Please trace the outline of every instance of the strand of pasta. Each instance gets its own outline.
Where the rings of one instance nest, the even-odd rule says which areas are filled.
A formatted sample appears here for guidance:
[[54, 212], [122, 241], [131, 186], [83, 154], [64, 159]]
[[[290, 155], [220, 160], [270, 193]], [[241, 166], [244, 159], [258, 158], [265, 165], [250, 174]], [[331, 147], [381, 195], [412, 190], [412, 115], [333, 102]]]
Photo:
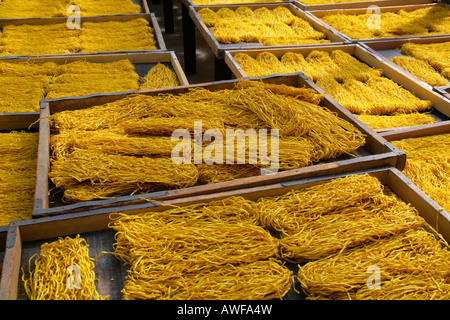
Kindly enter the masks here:
[[[307, 299], [376, 299], [381, 297], [401, 299], [422, 299], [427, 298], [442, 299], [448, 297], [448, 292], [441, 289], [448, 286], [447, 282], [449, 263], [449, 255], [448, 244], [443, 240], [424, 228], [416, 228], [351, 249], [299, 266], [298, 278], [303, 290], [308, 293]], [[377, 266], [381, 272], [381, 286], [379, 290], [366, 287], [370, 276], [368, 272], [370, 266]], [[427, 284], [427, 291], [423, 290], [422, 284]]]

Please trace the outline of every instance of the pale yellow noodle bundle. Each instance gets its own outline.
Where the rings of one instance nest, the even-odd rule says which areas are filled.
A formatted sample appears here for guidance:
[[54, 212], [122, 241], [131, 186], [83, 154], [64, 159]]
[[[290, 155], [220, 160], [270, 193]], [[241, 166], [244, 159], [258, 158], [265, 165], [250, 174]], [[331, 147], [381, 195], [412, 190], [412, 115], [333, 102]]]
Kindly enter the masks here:
[[292, 275], [290, 270], [285, 267], [277, 260], [271, 259], [236, 265], [229, 264], [218, 268], [204, 269], [187, 272], [177, 265], [159, 266], [152, 267], [151, 272], [143, 273], [137, 273], [133, 268], [122, 290], [124, 300], [156, 299], [161, 300], [261, 300], [282, 299], [290, 289], [292, 285]]
[[445, 86], [450, 83], [443, 77], [425, 61], [419, 60], [413, 57], [403, 56], [399, 56], [391, 59], [392, 63], [393, 62], [420, 80], [432, 86]]
[[416, 138], [403, 139], [392, 142], [395, 146], [407, 154], [407, 160], [405, 168], [403, 172], [410, 179], [423, 191], [446, 210], [450, 212], [450, 167], [449, 163], [450, 155], [449, 151], [450, 141], [450, 134], [441, 134]]
[[0, 19], [7, 19], [30, 18], [40, 18], [63, 17], [73, 14], [73, 12], [67, 9], [72, 5], [79, 7], [81, 16], [111, 15], [116, 14], [137, 14], [141, 12], [141, 6], [133, 4], [132, 0], [28, 0], [25, 2], [18, 0], [3, 0], [0, 4]]
[[[30, 259], [29, 272], [28, 279], [23, 273], [23, 279], [26, 292], [28, 296], [31, 300], [103, 300], [109, 297], [102, 297], [97, 291], [95, 281], [95, 276], [93, 259], [89, 257], [88, 243], [78, 235], [73, 238], [68, 237], [59, 239], [50, 243], [46, 243], [41, 246], [41, 251]], [[31, 261], [37, 255], [37, 259], [34, 262], [35, 266], [32, 270]], [[71, 270], [74, 277], [70, 277], [69, 267], [75, 268]]]
[[131, 266], [122, 292], [124, 300], [154, 299], [231, 299], [265, 299], [282, 298], [291, 287], [292, 273], [278, 261], [274, 260], [278, 252], [278, 240], [271, 236], [269, 232], [254, 224], [253, 207], [251, 202], [238, 197], [234, 197], [210, 203], [170, 209], [160, 212], [151, 212], [135, 215], [120, 214], [111, 216], [112, 221], [109, 226], [116, 231], [114, 250], [116, 257]]
[[[444, 299], [448, 299], [448, 291], [449, 249], [446, 242], [423, 228], [415, 228], [390, 237], [380, 239], [365, 245], [344, 251], [328, 257], [299, 266], [298, 279], [308, 299]], [[370, 278], [373, 274], [374, 266], [380, 270], [380, 289], [369, 288]]]
[[119, 51], [142, 50], [153, 50], [157, 49], [157, 45], [153, 28], [150, 26], [148, 21], [142, 18], [127, 21], [83, 22], [81, 29], [69, 29], [65, 23], [61, 23], [45, 25], [7, 25], [3, 27], [0, 39], [0, 55], [4, 56], [15, 55], [28, 55], [61, 54], [85, 52]]
[[139, 88], [141, 90], [145, 90], [158, 88], [162, 88], [175, 87], [179, 85], [179, 82], [176, 74], [173, 70], [161, 63], [158, 63], [156, 66], [152, 67], [148, 73], [144, 78], [142, 83]]

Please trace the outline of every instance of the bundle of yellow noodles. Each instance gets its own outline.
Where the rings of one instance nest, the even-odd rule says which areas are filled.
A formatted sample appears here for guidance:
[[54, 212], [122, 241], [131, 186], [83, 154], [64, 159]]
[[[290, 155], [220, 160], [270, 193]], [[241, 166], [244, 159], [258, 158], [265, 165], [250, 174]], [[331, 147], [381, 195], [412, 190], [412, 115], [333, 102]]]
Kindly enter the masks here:
[[[39, 111], [39, 99], [50, 99], [63, 97], [87, 95], [97, 93], [103, 93], [139, 90], [140, 78], [130, 60], [125, 59], [117, 61], [104, 63], [94, 63], [81, 60], [59, 65], [55, 63], [37, 63], [29, 61], [19, 62], [0, 62], [0, 82], [3, 89], [0, 95], [0, 112], [34, 112]], [[172, 70], [153, 67], [145, 78], [149, 81], [144, 85], [158, 88], [178, 85], [178, 79]]]
[[433, 68], [441, 73], [441, 75], [448, 79], [450, 78], [450, 60], [449, 56], [450, 47], [449, 42], [442, 42], [440, 43], [419, 44], [413, 43], [404, 43], [400, 48], [401, 52], [417, 59], [427, 62]]
[[[422, 228], [416, 228], [385, 238], [318, 260], [299, 266], [298, 279], [308, 299], [391, 299], [395, 300], [400, 299], [412, 300], [449, 299], [448, 291], [449, 287], [448, 274], [450, 255], [448, 244], [438, 236]], [[374, 283], [370, 278], [376, 269], [380, 271], [379, 288], [373, 287]]]
[[160, 212], [148, 212], [136, 215], [119, 214], [111, 216], [110, 226], [115, 232], [114, 255], [130, 267], [122, 293], [124, 300], [153, 299], [265, 299], [282, 298], [291, 287], [292, 273], [276, 259], [278, 251], [278, 240], [270, 235], [270, 233], [254, 223], [255, 219], [253, 215], [251, 202], [239, 197], [234, 197], [205, 204], [178, 207]]
[[123, 51], [144, 50], [154, 50], [158, 49], [154, 33], [154, 29], [150, 26], [148, 21], [142, 18], [138, 18], [130, 21], [84, 22], [79, 37], [81, 44], [81, 52]]
[[138, 14], [142, 11], [140, 5], [134, 4], [132, 0], [70, 0], [72, 4], [78, 6], [80, 9], [81, 16], [113, 15], [118, 14]]
[[413, 57], [403, 56], [399, 56], [391, 59], [391, 61], [422, 81], [432, 86], [445, 86], [450, 83], [442, 76], [432, 67], [425, 61], [420, 60]]
[[32, 55], [55, 54], [60, 54], [75, 53], [81, 51], [81, 42], [79, 38], [80, 30], [70, 30], [65, 23], [59, 24], [39, 25], [29, 25], [25, 24], [17, 25], [7, 25], [3, 27], [0, 39], [0, 55], [6, 56], [13, 55]]
[[161, 63], [158, 63], [156, 66], [152, 67], [143, 80], [140, 86], [139, 90], [145, 90], [159, 88], [165, 88], [178, 86], [179, 82], [176, 74], [173, 70]]
[[128, 59], [115, 62], [107, 63], [91, 63], [84, 61], [77, 61], [66, 64], [59, 67], [59, 74], [53, 78], [51, 83], [48, 88], [48, 92], [45, 98], [50, 99], [71, 96], [78, 96], [87, 95], [95, 93], [100, 93], [117, 92], [135, 90], [139, 89], [139, 75], [135, 72], [134, 67]]
[[[97, 291], [95, 283], [95, 276], [93, 259], [89, 257], [88, 243], [78, 235], [74, 238], [68, 237], [59, 239], [54, 242], [42, 244], [40, 253], [31, 257], [29, 264], [29, 273], [27, 279], [25, 273], [22, 276], [27, 295], [32, 300], [103, 300], [109, 297], [102, 297]], [[34, 269], [31, 265], [31, 262], [36, 255], [38, 257], [34, 262]]]
[[12, 132], [0, 134], [0, 226], [7, 226], [10, 222], [20, 220], [30, 219], [33, 207], [36, 175], [37, 156], [38, 144], [38, 134], [36, 133], [13, 131]]
[[29, 0], [25, 3], [18, 0], [4, 0], [0, 2], [0, 19], [8, 19], [31, 18], [46, 18], [66, 16], [67, 15], [66, 10], [69, 5], [66, 0]]
[[267, 228], [281, 233], [281, 253], [283, 258], [298, 262], [318, 259], [324, 256], [371, 241], [376, 238], [389, 236], [423, 224], [423, 219], [419, 217], [416, 210], [395, 197], [383, 194], [383, 187], [377, 179], [369, 175], [350, 175], [343, 178], [334, 179], [326, 183], [295, 191], [276, 197], [262, 198], [258, 200], [257, 209], [260, 223]]
[[423, 191], [446, 210], [450, 212], [450, 164], [450, 147], [450, 134], [440, 134], [436, 135], [414, 138], [403, 139], [391, 142], [398, 148], [407, 154], [407, 160], [405, 168], [403, 171], [408, 178]]
[[216, 11], [209, 8], [204, 8], [198, 11], [198, 15], [210, 30], [212, 34], [218, 42], [228, 44], [246, 42], [257, 42], [263, 45], [286, 45], [316, 43], [330, 42], [324, 33], [316, 30], [306, 21], [296, 16], [286, 7], [279, 6], [274, 9], [270, 9], [263, 7], [253, 10], [248, 7], [240, 7], [233, 11], [232, 9], [224, 7]]
[[354, 115], [359, 119], [373, 129], [385, 129], [414, 126], [430, 124], [436, 122], [432, 116], [425, 113], [409, 113], [411, 114], [389, 115], [380, 115], [382, 116], [374, 115], [367, 115], [363, 114], [359, 115]]

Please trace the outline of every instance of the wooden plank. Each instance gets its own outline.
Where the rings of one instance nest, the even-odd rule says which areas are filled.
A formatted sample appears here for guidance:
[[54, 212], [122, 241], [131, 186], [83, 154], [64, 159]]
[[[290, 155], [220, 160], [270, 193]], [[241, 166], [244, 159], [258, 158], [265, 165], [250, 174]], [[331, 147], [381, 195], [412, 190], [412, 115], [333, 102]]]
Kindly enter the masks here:
[[19, 227], [12, 225], [8, 230], [8, 235], [3, 266], [1, 271], [0, 288], [0, 300], [16, 300], [17, 296], [20, 272], [20, 264], [22, 244]]
[[[214, 11], [220, 10], [224, 6], [192, 6], [188, 8], [189, 10], [189, 15], [199, 31], [215, 55], [219, 59], [223, 59], [226, 50], [235, 50], [259, 48], [270, 48], [297, 47], [301, 47], [327, 45], [327, 43], [321, 44], [286, 45], [272, 46], [267, 46], [256, 43], [221, 44], [215, 39], [210, 30], [201, 19], [197, 12], [204, 8], [208, 8]], [[320, 22], [307, 12], [301, 10], [291, 3], [271, 3], [269, 4], [245, 4], [245, 6], [250, 8], [253, 10], [264, 7], [270, 9], [276, 8], [278, 6], [282, 6], [288, 8], [293, 14], [307, 22], [315, 29], [326, 34], [326, 38], [333, 43], [343, 43], [348, 41], [342, 37], [324, 24]], [[231, 4], [226, 6], [226, 8], [232, 9], [236, 9], [243, 4]]]
[[[87, 211], [80, 214], [71, 214], [55, 217], [45, 217], [28, 221], [15, 222], [8, 231], [8, 253], [5, 257], [4, 267], [0, 292], [0, 297], [14, 299], [18, 290], [17, 285], [19, 275], [17, 271], [27, 263], [26, 259], [19, 257], [23, 245], [30, 247], [34, 246], [39, 253], [39, 243], [59, 237], [79, 234], [83, 237], [85, 233], [96, 232], [101, 232], [108, 229], [108, 224], [111, 220], [110, 215], [116, 212], [135, 214], [143, 212], [167, 210], [174, 206], [184, 206], [228, 198], [234, 196], [239, 196], [251, 200], [256, 200], [262, 197], [266, 197], [282, 195], [291, 190], [296, 190], [325, 183], [331, 180], [351, 174], [371, 174], [406, 202], [410, 203], [429, 224], [437, 229], [447, 241], [450, 241], [450, 215], [419, 190], [397, 169], [390, 167], [382, 167], [365, 170], [346, 172], [330, 175], [323, 175], [267, 185], [224, 192], [202, 196], [172, 199], [161, 203], [147, 202], [140, 206], [126, 206], [115, 208]], [[111, 285], [109, 278], [99, 278], [99, 283], [107, 286]], [[101, 250], [94, 247], [95, 243], [88, 243], [91, 250]], [[109, 234], [112, 242], [113, 234]]]
[[[327, 95], [321, 105], [357, 127], [366, 137], [366, 145], [354, 152], [353, 156], [346, 156], [323, 163], [299, 169], [279, 172], [275, 174], [259, 176], [212, 184], [195, 186], [179, 190], [164, 190], [160, 192], [131, 196], [120, 197], [108, 200], [91, 201], [86, 203], [71, 204], [67, 207], [61, 206], [50, 208], [48, 197], [49, 183], [48, 179], [49, 167], [49, 141], [50, 133], [48, 115], [67, 110], [77, 110], [115, 101], [126, 97], [133, 93], [122, 93], [118, 94], [105, 94], [71, 98], [64, 98], [49, 100], [45, 100], [41, 102], [42, 109], [40, 125], [40, 152], [38, 172], [35, 207], [33, 211], [33, 217], [39, 217], [74, 212], [78, 212], [91, 208], [101, 208], [117, 206], [124, 204], [138, 204], [150, 199], [164, 200], [182, 197], [189, 197], [195, 195], [203, 195], [217, 192], [261, 185], [306, 177], [316, 176], [327, 172], [331, 174], [352, 170], [368, 169], [372, 167], [389, 165], [400, 168], [404, 167], [405, 159], [405, 154], [396, 149], [393, 145], [373, 132], [370, 128], [355, 118], [350, 112], [339, 105]], [[233, 88], [236, 80], [230, 80], [172, 88], [161, 90], [141, 91], [140, 93], [147, 95], [157, 95], [161, 93], [179, 94], [184, 93], [193, 88], [201, 87], [212, 91]], [[306, 86], [314, 89], [319, 92], [324, 92], [302, 74], [292, 74], [280, 76], [268, 76], [260, 79], [265, 82], [275, 84], [283, 84], [298, 87]]]
[[[353, 39], [341, 32], [330, 26], [320, 19], [327, 14], [347, 14], [352, 15], [367, 14], [367, 8], [351, 8], [349, 9], [342, 9], [320, 10], [315, 10], [307, 11], [317, 22], [322, 24], [326, 26], [331, 30], [342, 38], [351, 43], [370, 42], [376, 42], [386, 40], [400, 40], [414, 38], [422, 38], [426, 39], [433, 38], [438, 38], [443, 36], [447, 36], [449, 34], [438, 34], [432, 35], [414, 36], [408, 35], [396, 37], [383, 37], [372, 39]], [[400, 10], [410, 11], [427, 7], [434, 6], [448, 6], [448, 4], [438, 3], [429, 3], [427, 4], [405, 5], [387, 6], [383, 6], [379, 7], [380, 13], [389, 12], [396, 12]]]

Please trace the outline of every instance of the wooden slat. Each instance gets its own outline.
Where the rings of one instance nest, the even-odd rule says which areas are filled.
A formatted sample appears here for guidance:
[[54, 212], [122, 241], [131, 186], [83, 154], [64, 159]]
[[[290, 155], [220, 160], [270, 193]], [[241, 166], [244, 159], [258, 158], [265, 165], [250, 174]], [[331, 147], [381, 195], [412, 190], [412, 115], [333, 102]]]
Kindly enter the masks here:
[[[219, 59], [223, 59], [226, 50], [240, 50], [240, 49], [285, 47], [302, 47], [322, 45], [328, 45], [326, 44], [313, 44], [291, 45], [267, 46], [256, 43], [237, 44], [229, 45], [222, 44], [217, 41], [208, 28], [198, 15], [198, 11], [204, 8], [208, 8], [214, 11], [220, 10], [223, 6], [192, 6], [188, 8], [190, 17], [205, 40], [210, 47], [214, 54]], [[270, 3], [268, 4], [246, 4], [245, 6], [250, 8], [253, 10], [264, 7], [272, 10], [278, 6], [282, 6], [287, 8], [295, 15], [301, 18], [310, 24], [315, 29], [326, 34], [327, 39], [334, 43], [345, 43], [347, 40], [339, 34], [335, 32], [330, 28], [308, 13], [301, 10], [291, 3]], [[243, 4], [231, 4], [226, 6], [225, 8], [236, 9]]]
[[11, 225], [8, 231], [8, 235], [3, 266], [1, 272], [2, 276], [0, 282], [0, 300], [16, 300], [17, 298], [18, 287], [20, 271], [20, 264], [22, 245], [21, 237], [19, 228], [15, 225]]

